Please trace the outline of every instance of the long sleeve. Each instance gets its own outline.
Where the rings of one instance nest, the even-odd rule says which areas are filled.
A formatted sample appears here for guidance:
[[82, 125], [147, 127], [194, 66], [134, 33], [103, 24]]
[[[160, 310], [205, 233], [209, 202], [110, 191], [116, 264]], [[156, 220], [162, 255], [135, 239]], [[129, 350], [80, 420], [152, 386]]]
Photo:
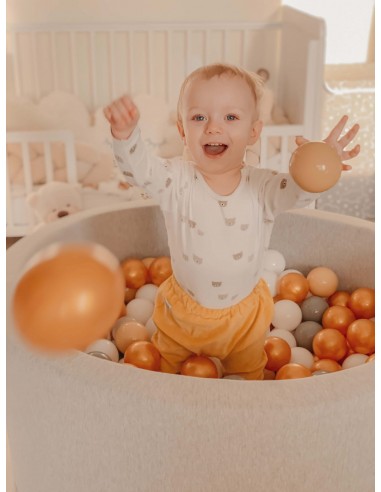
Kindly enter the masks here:
[[151, 155], [147, 150], [140, 133], [138, 126], [127, 140], [121, 140], [113, 139], [113, 149], [116, 161], [118, 166], [124, 175], [127, 182], [133, 185], [137, 185], [147, 190], [149, 194], [160, 202], [170, 193], [173, 185], [173, 162], [170, 160]]

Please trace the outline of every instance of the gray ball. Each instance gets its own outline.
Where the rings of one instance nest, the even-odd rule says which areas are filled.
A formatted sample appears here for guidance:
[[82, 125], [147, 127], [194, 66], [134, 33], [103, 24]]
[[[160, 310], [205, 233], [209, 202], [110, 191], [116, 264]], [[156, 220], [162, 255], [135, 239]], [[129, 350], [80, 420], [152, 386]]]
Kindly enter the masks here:
[[323, 298], [316, 296], [311, 296], [303, 301], [301, 305], [302, 315], [302, 321], [313, 321], [319, 323], [321, 323], [324, 311], [329, 308], [327, 301]]
[[314, 321], [305, 321], [300, 323], [296, 329], [295, 328], [294, 336], [296, 340], [298, 346], [305, 348], [310, 351], [313, 352], [312, 344], [314, 336], [322, 329], [322, 325]]
[[329, 371], [319, 370], [318, 371], [314, 371], [312, 374], [312, 376], [323, 375], [323, 374], [327, 374], [331, 373]]

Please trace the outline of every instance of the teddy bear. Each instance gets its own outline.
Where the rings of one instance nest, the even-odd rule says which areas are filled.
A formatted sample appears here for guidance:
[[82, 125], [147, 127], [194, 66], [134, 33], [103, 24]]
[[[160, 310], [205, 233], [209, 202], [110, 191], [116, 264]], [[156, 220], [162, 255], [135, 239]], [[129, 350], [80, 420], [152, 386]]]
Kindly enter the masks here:
[[37, 226], [44, 224], [49, 223], [82, 210], [83, 207], [81, 194], [79, 190], [79, 185], [63, 182], [53, 181], [41, 186], [36, 192], [30, 193], [27, 197], [27, 202], [32, 209], [37, 219]]

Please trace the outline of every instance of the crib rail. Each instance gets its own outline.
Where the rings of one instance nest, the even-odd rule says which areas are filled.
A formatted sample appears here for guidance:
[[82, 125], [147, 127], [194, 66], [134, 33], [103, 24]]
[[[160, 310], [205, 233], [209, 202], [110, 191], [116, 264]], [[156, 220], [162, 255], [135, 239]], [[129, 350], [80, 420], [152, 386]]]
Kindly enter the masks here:
[[[224, 61], [238, 64], [250, 70], [256, 70], [264, 65], [273, 74], [278, 60], [276, 54], [279, 41], [274, 32], [280, 33], [282, 26], [280, 22], [262, 23], [208, 23], [95, 25], [55, 25], [9, 26], [8, 31], [8, 52], [11, 63], [12, 85], [17, 96], [26, 94], [36, 101], [45, 94], [54, 90], [65, 90], [75, 94], [87, 103], [89, 109], [93, 110], [126, 91], [133, 93], [139, 91], [164, 97], [168, 103], [174, 106], [181, 81], [189, 72], [201, 65], [215, 61]], [[253, 50], [255, 45], [260, 45], [262, 50]]]
[[61, 131], [41, 131], [7, 132], [6, 139], [6, 144], [15, 144], [19, 147], [21, 152], [22, 172], [22, 182], [16, 185], [11, 182], [11, 172], [7, 161], [6, 184], [6, 205], [7, 236], [22, 236], [31, 232], [35, 224], [35, 218], [33, 212], [27, 203], [26, 197], [36, 189], [33, 183], [32, 173], [31, 144], [42, 143], [44, 160], [45, 176], [45, 182], [50, 182], [54, 179], [52, 154], [51, 147], [53, 143], [59, 142], [63, 144], [66, 164], [66, 172], [67, 182], [72, 183], [77, 183], [77, 176], [74, 137], [71, 131], [59, 130]]

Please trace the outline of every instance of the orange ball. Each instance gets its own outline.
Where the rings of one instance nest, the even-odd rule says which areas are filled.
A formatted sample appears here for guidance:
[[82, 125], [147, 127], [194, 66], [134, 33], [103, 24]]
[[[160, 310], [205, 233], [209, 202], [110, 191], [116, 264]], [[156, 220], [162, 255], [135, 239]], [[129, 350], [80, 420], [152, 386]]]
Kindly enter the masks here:
[[116, 346], [120, 352], [125, 353], [126, 349], [130, 345], [134, 342], [143, 340], [146, 341], [150, 341], [150, 335], [146, 327], [140, 323], [126, 316], [124, 316], [116, 321], [112, 329], [114, 341]]
[[375, 354], [371, 354], [373, 355], [370, 355], [366, 361], [367, 362], [371, 362], [375, 360]]
[[148, 271], [151, 278], [152, 283], [158, 286], [162, 283], [168, 278], [172, 275], [172, 270], [171, 261], [170, 257], [164, 256], [155, 259], [151, 264]]
[[148, 271], [146, 267], [143, 262], [139, 259], [133, 258], [128, 258], [121, 263], [121, 265], [125, 279], [125, 287], [132, 289], [137, 289], [141, 287], [147, 283], [148, 279]]
[[347, 339], [350, 345], [355, 352], [363, 354], [373, 354], [375, 350], [375, 324], [373, 320], [365, 319], [357, 319], [350, 324], [347, 331]]
[[266, 353], [268, 360], [265, 368], [271, 371], [278, 371], [281, 367], [290, 362], [291, 356], [291, 348], [289, 344], [284, 340], [280, 338], [276, 337], [267, 337], [264, 344], [264, 349]]
[[328, 328], [324, 328], [318, 332], [315, 336], [313, 340], [313, 350], [315, 354], [321, 359], [331, 359], [336, 361], [340, 361], [347, 353], [347, 346], [346, 339], [342, 333], [335, 329]]
[[106, 338], [113, 324], [120, 314], [124, 296], [124, 280], [118, 259], [108, 250], [101, 245], [89, 244], [54, 244], [40, 252], [30, 264], [29, 268], [20, 280], [16, 288], [13, 300], [13, 310], [16, 326], [27, 341], [39, 348], [54, 351], [73, 349], [83, 350], [96, 339]]
[[335, 272], [329, 268], [325, 267], [317, 267], [308, 272], [307, 279], [311, 293], [314, 295], [322, 297], [328, 297], [333, 294], [336, 290], [339, 282], [338, 278]]
[[315, 361], [311, 369], [313, 373], [314, 372], [319, 370], [323, 370], [329, 372], [335, 372], [341, 370], [341, 366], [338, 362], [331, 359], [320, 359], [316, 361]]
[[319, 193], [327, 190], [335, 185], [341, 176], [342, 166], [342, 162], [336, 150], [323, 141], [312, 141], [303, 144], [294, 151], [291, 157], [289, 167], [289, 171], [295, 182], [304, 190], [308, 192]]
[[125, 291], [124, 302], [127, 303], [134, 299], [136, 295], [137, 289], [133, 289], [133, 288], [126, 287]]
[[367, 318], [365, 319], [373, 318], [375, 314], [375, 290], [368, 288], [358, 288], [351, 294], [348, 306], [353, 312], [357, 318]]
[[312, 373], [309, 369], [302, 365], [294, 363], [288, 363], [280, 368], [276, 375], [276, 380], [293, 379], [308, 377], [312, 375]]
[[278, 287], [278, 294], [281, 299], [285, 299], [293, 301], [297, 303], [302, 302], [306, 297], [309, 291], [309, 285], [307, 279], [301, 274], [292, 272], [285, 275], [279, 280]]
[[218, 378], [218, 370], [214, 362], [210, 358], [203, 356], [199, 356], [195, 355], [190, 357], [182, 364], [180, 372], [182, 375], [189, 376], [204, 378]]
[[356, 319], [353, 313], [349, 308], [342, 306], [337, 305], [329, 307], [324, 313], [322, 319], [322, 324], [324, 328], [330, 328], [339, 330], [345, 337], [349, 325]]
[[329, 305], [332, 306], [337, 305], [341, 306], [348, 307], [348, 303], [350, 298], [350, 293], [346, 291], [336, 291], [335, 293], [330, 296], [327, 300]]
[[154, 371], [160, 371], [161, 363], [161, 357], [160, 353], [156, 347], [150, 342], [146, 341], [137, 341], [130, 344], [127, 348], [124, 355], [124, 362], [131, 364], [139, 368]]

